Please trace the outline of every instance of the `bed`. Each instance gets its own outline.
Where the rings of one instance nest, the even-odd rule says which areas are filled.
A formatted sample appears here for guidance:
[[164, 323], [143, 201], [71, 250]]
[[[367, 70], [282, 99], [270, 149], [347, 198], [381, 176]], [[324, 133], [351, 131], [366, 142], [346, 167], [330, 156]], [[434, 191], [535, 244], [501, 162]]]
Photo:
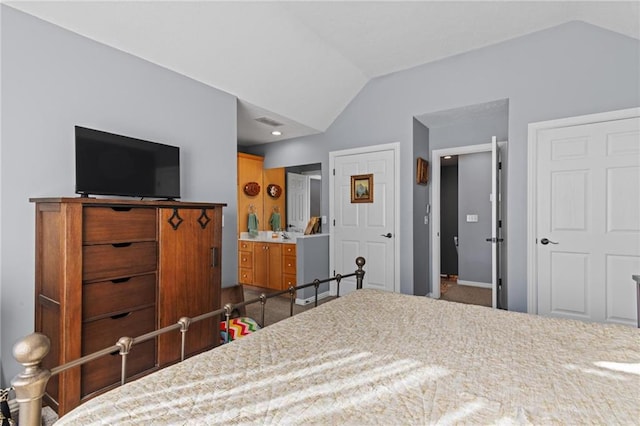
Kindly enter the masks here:
[[58, 425], [119, 424], [208, 424], [404, 424], [637, 424], [640, 417], [640, 330], [624, 326], [596, 324], [510, 312], [419, 297], [362, 289], [267, 327], [252, 334], [125, 385], [86, 402], [60, 419]]

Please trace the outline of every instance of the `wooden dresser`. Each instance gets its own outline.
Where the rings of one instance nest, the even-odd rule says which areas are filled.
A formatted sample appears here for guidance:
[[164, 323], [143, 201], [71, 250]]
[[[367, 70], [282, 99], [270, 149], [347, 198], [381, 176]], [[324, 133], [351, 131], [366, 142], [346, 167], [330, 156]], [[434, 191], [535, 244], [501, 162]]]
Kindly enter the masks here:
[[[51, 353], [45, 358], [44, 367], [51, 368], [116, 343], [118, 338], [124, 336], [135, 337], [158, 328], [173, 324], [182, 316], [195, 316], [220, 307], [221, 268], [222, 204], [162, 201], [138, 201], [85, 198], [30, 199], [36, 206], [36, 250], [35, 331], [45, 333], [51, 340]], [[121, 356], [114, 354], [66, 371], [50, 379], [45, 399], [61, 416], [85, 400], [118, 385], [120, 378]], [[127, 359], [127, 378], [134, 378], [180, 359], [180, 332], [174, 332], [134, 346]], [[218, 345], [217, 324], [212, 320], [191, 325], [187, 335], [186, 354], [194, 354]]]

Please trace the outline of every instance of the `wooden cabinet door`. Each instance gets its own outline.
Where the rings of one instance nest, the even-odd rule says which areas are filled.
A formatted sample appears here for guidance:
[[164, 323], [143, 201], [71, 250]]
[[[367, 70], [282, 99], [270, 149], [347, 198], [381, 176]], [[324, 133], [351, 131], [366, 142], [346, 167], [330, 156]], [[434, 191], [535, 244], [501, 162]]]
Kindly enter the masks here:
[[275, 243], [255, 242], [253, 245], [253, 282], [256, 286], [279, 290], [281, 289], [282, 273], [282, 248], [280, 243]]
[[267, 284], [268, 288], [276, 290], [281, 290], [282, 284], [282, 244], [276, 243], [267, 243], [268, 263], [268, 280]]
[[[192, 317], [220, 308], [221, 208], [200, 209], [162, 208], [159, 221], [159, 326], [163, 327], [174, 324], [183, 316]], [[213, 318], [189, 325], [186, 339], [185, 354], [190, 355], [212, 347], [219, 343], [218, 325]], [[158, 361], [161, 365], [179, 360], [181, 343], [180, 331], [176, 331], [159, 337], [158, 346]]]
[[268, 287], [268, 255], [266, 247], [266, 243], [260, 242], [254, 242], [253, 245], [253, 284], [260, 287]]
[[[263, 164], [264, 158], [256, 155], [242, 153], [238, 153], [237, 158], [237, 179], [238, 207], [238, 236], [242, 232], [248, 232], [248, 214], [251, 212], [255, 213], [258, 219], [258, 229], [263, 230], [268, 229], [263, 219], [264, 215], [263, 197], [266, 186], [263, 181]], [[249, 195], [244, 191], [245, 185], [251, 182], [257, 182], [260, 186], [260, 192], [256, 195]]]

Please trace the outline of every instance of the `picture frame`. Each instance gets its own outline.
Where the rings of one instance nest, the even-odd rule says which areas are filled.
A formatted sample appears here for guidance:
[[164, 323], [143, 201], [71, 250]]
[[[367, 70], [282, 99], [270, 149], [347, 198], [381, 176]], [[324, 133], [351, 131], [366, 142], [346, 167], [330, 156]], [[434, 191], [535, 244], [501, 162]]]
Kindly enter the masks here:
[[361, 175], [355, 175], [351, 176], [351, 203], [373, 203], [373, 174], [365, 174]]
[[429, 176], [428, 161], [420, 157], [417, 158], [416, 177], [416, 183], [420, 185], [427, 185]]

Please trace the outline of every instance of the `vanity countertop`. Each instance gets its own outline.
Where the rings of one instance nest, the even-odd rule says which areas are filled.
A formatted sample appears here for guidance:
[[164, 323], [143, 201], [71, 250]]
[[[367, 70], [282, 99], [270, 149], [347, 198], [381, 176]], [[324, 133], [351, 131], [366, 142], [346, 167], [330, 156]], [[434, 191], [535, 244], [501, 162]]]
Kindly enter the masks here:
[[286, 239], [282, 237], [282, 232], [277, 232], [277, 237], [273, 237], [274, 232], [270, 231], [260, 231], [258, 236], [250, 237], [248, 232], [242, 232], [238, 240], [248, 241], [267, 242], [278, 243], [291, 244], [295, 244], [298, 238], [313, 238], [325, 236], [328, 236], [328, 234], [318, 234], [306, 235], [299, 233], [287, 233], [290, 238]]

